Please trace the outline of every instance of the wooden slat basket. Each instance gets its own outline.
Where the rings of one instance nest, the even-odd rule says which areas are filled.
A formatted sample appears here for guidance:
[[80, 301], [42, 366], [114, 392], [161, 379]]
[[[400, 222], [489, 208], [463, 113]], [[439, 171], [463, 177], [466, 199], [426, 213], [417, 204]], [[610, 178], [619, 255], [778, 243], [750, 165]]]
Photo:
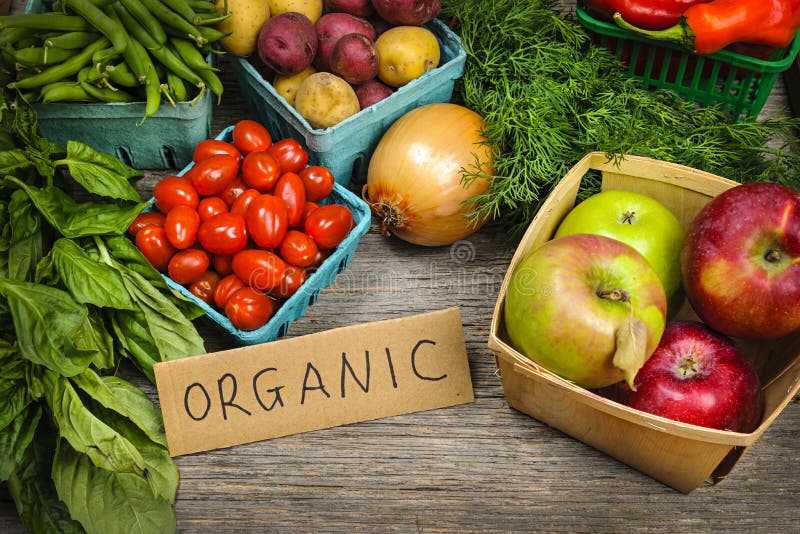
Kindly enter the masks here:
[[[510, 406], [596, 448], [681, 492], [688, 493], [707, 482], [714, 484], [725, 478], [744, 453], [752, 446], [800, 390], [800, 333], [765, 342], [736, 341], [755, 365], [762, 382], [765, 404], [762, 422], [753, 433], [742, 433], [717, 430], [681, 423], [632, 409], [595, 394], [555, 375], [521, 354], [512, 346], [504, 327], [503, 308], [510, 277], [517, 265], [533, 250], [551, 238], [561, 221], [574, 205], [583, 178], [588, 172], [601, 171], [603, 189], [620, 189], [646, 194], [658, 200], [673, 212], [686, 229], [696, 214], [710, 199], [738, 183], [688, 167], [642, 157], [628, 156], [616, 163], [603, 153], [595, 152], [587, 155], [571, 169], [549, 195], [524, 235], [507, 271], [493, 314], [489, 343], [499, 369], [505, 396]], [[699, 320], [687, 302], [674, 318]]]

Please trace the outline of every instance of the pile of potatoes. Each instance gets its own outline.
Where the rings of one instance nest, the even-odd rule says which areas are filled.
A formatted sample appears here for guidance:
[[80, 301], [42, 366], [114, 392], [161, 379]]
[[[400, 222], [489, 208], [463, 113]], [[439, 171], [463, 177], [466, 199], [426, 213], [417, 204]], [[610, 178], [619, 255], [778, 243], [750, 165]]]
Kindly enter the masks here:
[[[313, 128], [325, 129], [391, 95], [393, 91], [439, 65], [441, 48], [433, 33], [421, 26], [439, 14], [441, 0], [227, 0], [227, 6], [232, 15], [220, 24], [220, 29], [231, 34], [220, 42], [228, 52], [242, 57], [257, 56], [269, 72], [276, 91], [306, 119]], [[224, 10], [224, 0], [218, 0], [218, 11]]]

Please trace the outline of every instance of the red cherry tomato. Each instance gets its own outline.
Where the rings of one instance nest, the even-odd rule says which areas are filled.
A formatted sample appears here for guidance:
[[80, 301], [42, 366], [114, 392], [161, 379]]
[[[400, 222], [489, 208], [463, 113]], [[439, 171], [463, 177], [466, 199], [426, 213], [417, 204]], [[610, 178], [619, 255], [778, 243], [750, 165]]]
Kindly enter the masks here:
[[218, 308], [224, 308], [225, 304], [230, 296], [239, 289], [246, 287], [245, 283], [234, 274], [230, 274], [220, 279], [213, 292], [213, 301]]
[[229, 208], [241, 194], [248, 189], [248, 187], [241, 178], [237, 176], [218, 196], [225, 202]]
[[172, 279], [182, 285], [189, 284], [199, 279], [208, 269], [210, 262], [208, 254], [204, 251], [200, 249], [189, 249], [176, 252], [169, 261], [167, 272]]
[[230, 275], [233, 272], [231, 263], [232, 259], [232, 254], [226, 255], [214, 255], [212, 259], [212, 264], [216, 272], [222, 276]]
[[246, 190], [240, 195], [236, 199], [231, 206], [230, 212], [237, 215], [244, 217], [251, 202], [254, 199], [262, 194], [256, 189], [251, 188]]
[[277, 141], [266, 151], [277, 160], [283, 173], [288, 172], [293, 172], [297, 173], [307, 165], [309, 160], [308, 154], [304, 148], [295, 139], [288, 138]]
[[288, 265], [285, 270], [283, 276], [279, 285], [270, 292], [270, 294], [278, 298], [287, 299], [297, 292], [301, 285], [305, 282], [306, 276], [306, 271], [298, 266]]
[[267, 249], [275, 249], [283, 239], [288, 229], [288, 217], [286, 207], [282, 200], [270, 194], [262, 194], [251, 201], [245, 216], [248, 231], [251, 238], [259, 247]]
[[197, 163], [214, 155], [223, 154], [227, 154], [232, 156], [237, 159], [238, 162], [241, 163], [243, 156], [233, 144], [221, 140], [213, 139], [208, 139], [196, 144], [193, 156], [193, 162]]
[[310, 166], [304, 168], [299, 171], [299, 175], [305, 187], [307, 200], [314, 202], [319, 201], [326, 197], [333, 191], [335, 180], [333, 175], [327, 167], [321, 166]]
[[196, 210], [188, 206], [180, 205], [171, 209], [167, 214], [165, 220], [164, 227], [167, 237], [172, 245], [178, 249], [187, 249], [196, 242], [198, 230], [201, 223], [199, 214]]
[[241, 167], [241, 174], [245, 183], [263, 193], [271, 192], [282, 172], [279, 163], [276, 158], [264, 150], [249, 153], [242, 162]]
[[310, 213], [315, 209], [319, 207], [317, 203], [308, 201], [306, 201], [301, 219], [297, 226], [297, 227], [302, 228], [304, 227], [305, 221]]
[[232, 294], [225, 304], [225, 312], [231, 322], [236, 328], [248, 331], [257, 329], [266, 324], [278, 308], [277, 302], [262, 292], [250, 287], [245, 287]]
[[289, 230], [286, 235], [279, 248], [279, 255], [289, 264], [302, 267], [306, 267], [312, 264], [317, 254], [318, 248], [314, 240], [304, 233], [296, 230]]
[[248, 237], [245, 221], [242, 217], [228, 213], [222, 213], [214, 216], [201, 224], [198, 231], [197, 238], [203, 248], [212, 254], [233, 254], [243, 249], [247, 243]]
[[272, 143], [272, 138], [268, 131], [264, 126], [257, 122], [252, 120], [241, 120], [234, 125], [232, 133], [233, 143], [242, 154], [246, 155], [252, 152], [268, 149]]
[[328, 257], [332, 254], [332, 250], [318, 248], [317, 254], [313, 262], [305, 270], [310, 274], [316, 271]]
[[135, 236], [139, 230], [144, 227], [153, 224], [151, 225], [164, 226], [165, 215], [158, 211], [149, 211], [140, 213], [137, 215], [129, 226], [128, 232], [131, 236]]
[[310, 213], [305, 222], [305, 232], [314, 239], [319, 248], [331, 249], [337, 246], [347, 235], [353, 227], [353, 218], [352, 214], [348, 208], [344, 206], [336, 204], [328, 204], [317, 208]]
[[213, 294], [216, 287], [220, 280], [219, 274], [212, 270], [208, 270], [196, 280], [190, 284], [189, 291], [195, 296], [210, 306], [213, 305]]
[[199, 197], [198, 192], [191, 182], [184, 178], [176, 176], [169, 176], [162, 179], [154, 186], [153, 193], [155, 200], [155, 205], [158, 210], [165, 214], [177, 205], [186, 205], [196, 209], [199, 203]]
[[217, 154], [201, 161], [196, 164], [191, 173], [191, 181], [198, 193], [204, 196], [218, 195], [236, 179], [238, 172], [239, 165], [235, 158], [228, 154]]
[[305, 191], [302, 180], [299, 175], [293, 172], [286, 172], [280, 178], [274, 188], [273, 195], [283, 200], [287, 211], [287, 221], [290, 227], [298, 225], [303, 218], [306, 200]]
[[216, 214], [228, 212], [228, 207], [222, 199], [216, 196], [202, 198], [199, 203], [197, 209], [201, 223], [204, 222]]
[[279, 285], [286, 266], [285, 262], [273, 252], [259, 249], [247, 249], [239, 252], [233, 256], [232, 263], [234, 274], [249, 286], [264, 291], [268, 291]]
[[163, 227], [154, 225], [149, 225], [138, 231], [135, 240], [136, 245], [145, 257], [157, 270], [162, 272], [166, 271], [170, 258], [175, 254], [176, 250], [170, 243]]

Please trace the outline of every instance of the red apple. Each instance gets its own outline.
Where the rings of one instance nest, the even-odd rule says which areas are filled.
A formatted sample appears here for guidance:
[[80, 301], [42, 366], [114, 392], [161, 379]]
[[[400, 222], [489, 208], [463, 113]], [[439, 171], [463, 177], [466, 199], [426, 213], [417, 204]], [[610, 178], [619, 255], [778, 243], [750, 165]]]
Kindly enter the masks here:
[[766, 339], [779, 337], [800, 330], [800, 193], [782, 185], [769, 183], [753, 183], [733, 187], [710, 201], [698, 214], [690, 226], [681, 251], [682, 278], [687, 297], [698, 316], [711, 328], [729, 336], [752, 339]]
[[761, 419], [763, 404], [759, 379], [749, 361], [731, 341], [698, 322], [676, 321], [668, 324], [656, 350], [636, 375], [634, 382], [635, 391], [622, 382], [601, 393], [632, 408], [681, 422], [717, 429], [748, 433], [754, 431]]

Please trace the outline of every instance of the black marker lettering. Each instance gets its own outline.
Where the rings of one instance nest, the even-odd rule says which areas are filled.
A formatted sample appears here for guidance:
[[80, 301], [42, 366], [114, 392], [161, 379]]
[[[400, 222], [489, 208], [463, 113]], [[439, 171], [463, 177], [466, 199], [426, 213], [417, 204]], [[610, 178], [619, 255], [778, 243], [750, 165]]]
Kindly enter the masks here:
[[[311, 362], [308, 362], [303, 384], [301, 399], [301, 405], [304, 404], [305, 399], [306, 391], [315, 390], [320, 390], [324, 393], [326, 397], [330, 398], [330, 394], [326, 391], [324, 386], [320, 375], [318, 371]], [[317, 383], [320, 385], [313, 387], [309, 387], [308, 382], [309, 374], [312, 369], [317, 378]]]
[[398, 385], [396, 379], [394, 368], [391, 356], [390, 349], [386, 346], [385, 350], [390, 373], [392, 381], [393, 389], [397, 389]]
[[344, 352], [342, 354], [341, 383], [341, 397], [346, 398], [345, 387], [345, 367], [349, 370], [350, 374], [362, 390], [367, 394], [369, 390], [370, 376], [370, 365], [369, 352], [365, 350], [365, 364], [366, 370], [365, 385], [357, 377]]
[[[209, 412], [211, 405], [210, 397], [204, 387], [199, 383], [194, 383], [186, 388], [184, 399], [184, 404], [187, 415], [196, 421], [200, 421], [204, 419]], [[206, 399], [206, 406], [205, 410], [201, 416], [197, 417], [191, 412], [189, 405], [189, 397], [191, 390], [196, 387], [199, 387]]]
[[262, 408], [266, 411], [271, 411], [278, 403], [281, 407], [285, 407], [281, 396], [280, 391], [284, 386], [279, 386], [265, 390], [269, 393], [274, 393], [274, 398], [272, 403], [269, 407], [265, 405], [261, 398], [257, 385], [258, 379], [265, 373], [271, 371], [277, 371], [277, 368], [265, 368], [257, 373], [253, 378], [253, 390], [257, 401]]
[[[234, 407], [240, 410], [247, 415], [251, 415], [251, 412], [233, 402], [236, 396], [237, 388], [237, 384], [235, 376], [229, 373], [225, 373], [218, 381], [218, 391], [221, 404], [223, 419], [227, 421], [227, 415], [226, 406]], [[228, 377], [233, 381], [230, 399], [226, 400], [223, 397], [223, 383]]]
[[418, 370], [416, 364], [416, 355], [417, 351], [422, 344], [436, 345], [435, 341], [427, 340], [419, 340], [413, 349], [412, 348], [411, 357], [412, 369], [415, 375], [419, 378], [423, 380], [437, 381], [446, 378], [448, 374], [444, 374], [438, 377], [432, 377], [421, 375]]

